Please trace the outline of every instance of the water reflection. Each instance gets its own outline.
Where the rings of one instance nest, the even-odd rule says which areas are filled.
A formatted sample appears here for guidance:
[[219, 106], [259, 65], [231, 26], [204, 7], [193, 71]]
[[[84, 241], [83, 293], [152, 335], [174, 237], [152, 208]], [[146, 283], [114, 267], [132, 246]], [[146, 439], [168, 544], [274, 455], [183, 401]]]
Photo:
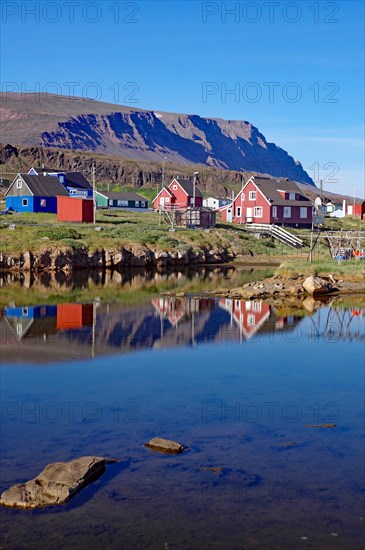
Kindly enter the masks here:
[[307, 317], [304, 309], [294, 314], [284, 314], [265, 302], [234, 299], [223, 299], [217, 300], [209, 298], [156, 296], [148, 304], [128, 306], [116, 303], [104, 304], [97, 302], [85, 304], [79, 303], [20, 307], [10, 306], [2, 309], [0, 319], [0, 335], [3, 361], [48, 362], [92, 357], [114, 353], [130, 352], [145, 349], [170, 348], [182, 346], [192, 346], [203, 343], [238, 342], [254, 342], [261, 337], [272, 337], [276, 333], [292, 333], [286, 339], [293, 342], [304, 336], [314, 342], [319, 339], [327, 341], [350, 340], [354, 339], [364, 341], [364, 308], [345, 309], [332, 304]]
[[248, 266], [235, 267], [225, 266], [206, 266], [204, 267], [189, 267], [171, 270], [164, 269], [158, 270], [148, 270], [136, 268], [123, 271], [94, 269], [90, 270], [81, 270], [66, 272], [62, 271], [52, 272], [0, 272], [0, 287], [6, 287], [21, 286], [25, 288], [51, 289], [86, 289], [92, 286], [106, 287], [111, 286], [127, 288], [131, 286], [135, 288], [141, 288], [151, 283], [155, 284], [165, 280], [173, 284], [179, 281], [196, 281], [206, 282], [211, 281], [222, 283], [223, 287], [232, 283], [239, 284], [243, 281], [257, 280], [266, 276], [271, 268]]

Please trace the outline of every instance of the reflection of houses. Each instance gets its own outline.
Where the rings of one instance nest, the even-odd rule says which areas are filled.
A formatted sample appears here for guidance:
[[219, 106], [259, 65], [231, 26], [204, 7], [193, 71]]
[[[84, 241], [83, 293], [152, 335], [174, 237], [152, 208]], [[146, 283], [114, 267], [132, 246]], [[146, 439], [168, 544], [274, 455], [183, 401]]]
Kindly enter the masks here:
[[63, 330], [80, 329], [86, 326], [91, 326], [93, 323], [93, 312], [94, 308], [93, 304], [59, 304], [57, 307], [57, 330]]
[[49, 336], [57, 334], [58, 331], [65, 330], [80, 329], [86, 326], [91, 326], [93, 322], [93, 304], [61, 304], [54, 306], [11, 307], [5, 307], [5, 317], [7, 321], [9, 329], [16, 337], [18, 341], [29, 338], [40, 337], [45, 339]]
[[233, 320], [238, 326], [241, 334], [248, 340], [253, 337], [256, 333], [261, 332], [288, 331], [293, 330], [301, 320], [301, 317], [291, 316], [278, 316], [273, 307], [261, 301], [247, 301], [236, 299], [221, 299], [218, 306], [229, 313], [231, 317], [231, 324]]
[[211, 309], [212, 304], [212, 300], [196, 298], [187, 299], [183, 299], [172, 297], [157, 297], [152, 300], [152, 303], [160, 317], [168, 319], [172, 326], [177, 326], [180, 321], [191, 318], [195, 314], [207, 309]]
[[19, 341], [26, 337], [50, 335], [56, 333], [56, 326], [57, 306], [45, 306], [26, 307], [5, 307], [5, 314], [9, 324], [16, 336]]
[[222, 299], [218, 302], [220, 307], [230, 313], [231, 317], [238, 325], [242, 331], [246, 339], [250, 339], [260, 328], [270, 316], [271, 308], [268, 304], [258, 301], [246, 301], [235, 299]]

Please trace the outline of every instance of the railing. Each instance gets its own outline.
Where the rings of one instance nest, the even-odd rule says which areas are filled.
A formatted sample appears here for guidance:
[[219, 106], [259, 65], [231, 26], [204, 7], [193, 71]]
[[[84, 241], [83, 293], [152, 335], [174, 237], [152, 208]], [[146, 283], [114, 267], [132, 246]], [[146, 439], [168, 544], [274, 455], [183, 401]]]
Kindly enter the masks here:
[[245, 229], [250, 232], [261, 233], [269, 235], [283, 243], [293, 248], [301, 248], [304, 246], [304, 242], [299, 238], [281, 227], [274, 224], [263, 224], [251, 223], [245, 225]]

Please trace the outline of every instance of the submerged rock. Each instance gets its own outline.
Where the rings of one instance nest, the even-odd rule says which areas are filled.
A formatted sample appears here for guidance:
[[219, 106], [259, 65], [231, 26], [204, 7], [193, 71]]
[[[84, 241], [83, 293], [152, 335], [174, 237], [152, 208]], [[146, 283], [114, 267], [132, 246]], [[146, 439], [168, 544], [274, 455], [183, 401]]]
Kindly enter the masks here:
[[321, 424], [317, 425], [313, 424], [308, 424], [304, 426], [308, 428], [321, 429], [332, 429], [337, 427], [337, 425], [332, 423], [324, 423], [326, 424]]
[[157, 437], [152, 439], [147, 443], [145, 443], [145, 447], [149, 448], [153, 450], [169, 454], [180, 454], [187, 447], [185, 447], [179, 443], [169, 440]]
[[3, 492], [0, 498], [0, 504], [4, 506], [24, 508], [33, 508], [63, 504], [89, 483], [101, 475], [105, 470], [106, 459], [100, 457], [86, 456], [67, 462], [58, 462], [49, 464], [37, 477], [24, 483], [20, 483], [13, 486]]

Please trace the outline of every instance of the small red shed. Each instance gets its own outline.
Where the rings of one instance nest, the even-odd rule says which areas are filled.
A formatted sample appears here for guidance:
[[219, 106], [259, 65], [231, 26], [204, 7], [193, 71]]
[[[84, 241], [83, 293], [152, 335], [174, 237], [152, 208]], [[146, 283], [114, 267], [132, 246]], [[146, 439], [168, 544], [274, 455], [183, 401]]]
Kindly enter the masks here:
[[57, 196], [57, 220], [60, 221], [77, 222], [92, 223], [94, 218], [94, 201], [91, 199], [86, 199], [67, 196]]

